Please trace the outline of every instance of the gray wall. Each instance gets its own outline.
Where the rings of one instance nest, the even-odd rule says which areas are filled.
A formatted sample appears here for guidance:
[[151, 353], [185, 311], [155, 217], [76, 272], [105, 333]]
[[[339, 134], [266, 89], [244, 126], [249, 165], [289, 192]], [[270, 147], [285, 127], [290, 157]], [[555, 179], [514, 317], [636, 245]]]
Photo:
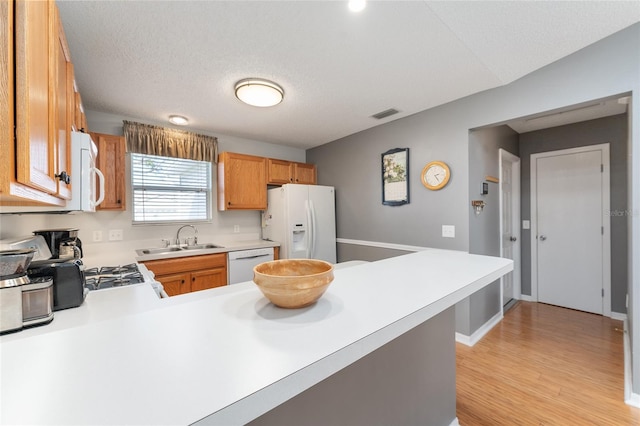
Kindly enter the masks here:
[[[469, 184], [468, 205], [473, 200], [483, 200], [486, 204], [481, 214], [469, 214], [469, 253], [493, 256], [500, 256], [500, 235], [499, 198], [498, 185], [494, 183], [489, 183], [489, 194], [480, 196], [481, 186], [487, 175], [499, 178], [499, 148], [504, 149], [516, 155], [518, 151], [518, 134], [507, 126], [503, 125], [469, 131]], [[456, 328], [458, 332], [470, 336], [484, 324], [500, 312], [502, 301], [500, 297], [500, 280], [496, 281], [472, 295], [468, 300], [456, 305]]]
[[337, 262], [344, 262], [354, 260], [375, 261], [410, 253], [409, 251], [399, 250], [377, 247], [358, 245], [353, 244], [337, 243]]
[[[621, 215], [611, 215], [611, 282], [612, 286], [611, 307], [612, 312], [626, 313], [625, 302], [628, 284], [627, 262], [628, 258], [627, 240], [628, 230], [626, 212], [628, 208], [627, 167], [627, 148], [628, 126], [627, 113], [614, 116], [520, 134], [521, 176], [521, 216], [523, 220], [531, 220], [530, 197], [530, 158], [532, 154], [551, 151], [606, 143], [610, 143], [610, 210]], [[523, 294], [531, 295], [531, 231], [522, 229], [521, 233], [522, 261], [522, 277], [521, 286]]]
[[[472, 212], [469, 203], [468, 130], [505, 123], [514, 119], [631, 92], [633, 102], [640, 102], [640, 23], [630, 27], [504, 86], [482, 92], [405, 118], [401, 118], [307, 151], [307, 161], [318, 164], [319, 183], [336, 186], [337, 224], [338, 237], [351, 239], [465, 250], [470, 250], [469, 216]], [[399, 207], [381, 206], [380, 153], [395, 147], [410, 147], [410, 204]], [[422, 187], [419, 177], [420, 170], [431, 160], [447, 161], [452, 169], [452, 180], [445, 189], [433, 192]], [[632, 180], [640, 182], [640, 109], [636, 108], [631, 116], [632, 135], [629, 141], [632, 147]], [[632, 338], [634, 390], [640, 392], [640, 337], [635, 327]], [[629, 253], [630, 259], [640, 253], [640, 214], [629, 219], [632, 225], [630, 230], [634, 235]], [[640, 209], [640, 183], [631, 189], [631, 209]], [[441, 238], [442, 224], [456, 225], [456, 239]], [[636, 291], [640, 286], [640, 265], [632, 265], [630, 280]], [[640, 309], [635, 309], [629, 323], [640, 322]], [[640, 290], [633, 293], [632, 303], [640, 305]], [[403, 105], [394, 105], [401, 110]]]
[[351, 426], [392, 425], [414, 425], [443, 426], [452, 425], [456, 417], [455, 358], [455, 348], [453, 326], [454, 314], [452, 309], [448, 309], [390, 342], [368, 355], [249, 423], [252, 426], [310, 426], [347, 425]]

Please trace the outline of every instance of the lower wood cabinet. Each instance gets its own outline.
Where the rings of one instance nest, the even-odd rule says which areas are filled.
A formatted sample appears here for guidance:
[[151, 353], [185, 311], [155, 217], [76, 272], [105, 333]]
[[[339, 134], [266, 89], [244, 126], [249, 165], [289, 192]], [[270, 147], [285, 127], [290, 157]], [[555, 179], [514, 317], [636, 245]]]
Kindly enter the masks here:
[[155, 278], [161, 283], [169, 296], [173, 296], [181, 294], [223, 286], [227, 285], [227, 257], [226, 253], [220, 253], [216, 254], [184, 257], [164, 260], [155, 260], [143, 262], [147, 268], [155, 274]]

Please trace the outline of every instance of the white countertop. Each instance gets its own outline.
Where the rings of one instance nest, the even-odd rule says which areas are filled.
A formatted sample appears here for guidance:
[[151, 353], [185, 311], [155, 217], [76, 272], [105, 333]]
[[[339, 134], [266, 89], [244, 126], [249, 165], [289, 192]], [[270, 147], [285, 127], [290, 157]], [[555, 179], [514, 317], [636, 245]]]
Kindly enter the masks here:
[[[335, 279], [323, 297], [313, 306], [296, 310], [284, 310], [271, 305], [251, 282], [164, 299], [147, 298], [139, 291], [138, 307], [113, 307], [113, 318], [106, 318], [104, 314], [68, 313], [86, 319], [82, 324], [18, 337], [3, 336], [0, 340], [1, 424], [189, 424], [210, 416], [205, 421], [214, 424], [243, 424], [290, 398], [484, 287], [512, 269], [511, 260], [443, 250], [429, 249], [417, 253], [336, 270]], [[40, 328], [51, 327], [63, 316], [61, 310], [52, 324]], [[92, 310], [89, 297], [85, 303]]]

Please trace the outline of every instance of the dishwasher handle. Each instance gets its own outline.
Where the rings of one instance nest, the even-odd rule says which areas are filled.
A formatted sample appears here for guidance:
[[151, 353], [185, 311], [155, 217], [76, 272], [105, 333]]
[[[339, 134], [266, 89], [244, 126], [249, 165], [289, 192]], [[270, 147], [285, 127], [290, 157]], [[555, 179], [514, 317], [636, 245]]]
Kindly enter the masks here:
[[237, 257], [233, 260], [242, 260], [259, 258], [264, 257], [268, 257], [271, 255], [269, 254], [259, 254], [261, 255], [257, 255], [242, 257]]

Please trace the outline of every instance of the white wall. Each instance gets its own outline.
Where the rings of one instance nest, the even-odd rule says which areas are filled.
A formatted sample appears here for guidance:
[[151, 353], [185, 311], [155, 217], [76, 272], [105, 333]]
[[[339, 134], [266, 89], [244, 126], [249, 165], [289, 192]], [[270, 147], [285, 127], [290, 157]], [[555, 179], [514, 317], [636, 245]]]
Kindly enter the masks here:
[[[86, 266], [103, 266], [107, 264], [127, 264], [135, 261], [134, 248], [159, 247], [163, 238], [175, 238], [176, 232], [181, 224], [161, 225], [132, 225], [129, 157], [127, 153], [126, 167], [127, 211], [119, 212], [103, 212], [62, 215], [57, 214], [51, 215], [40, 214], [34, 215], [0, 215], [0, 239], [31, 235], [32, 231], [40, 229], [71, 228], [79, 228], [79, 237], [83, 243], [84, 256], [83, 260]], [[212, 170], [212, 221], [207, 223], [197, 223], [199, 240], [203, 242], [219, 241], [230, 239], [255, 239], [260, 237], [260, 211], [217, 211], [216, 202], [216, 193], [217, 181], [215, 165]], [[305, 162], [305, 150], [226, 135], [203, 132], [198, 132], [218, 137], [220, 151], [230, 151], [300, 162]], [[165, 123], [144, 121], [136, 118], [87, 110], [88, 127], [91, 131], [119, 135], [123, 134], [123, 120], [135, 121], [164, 126]], [[108, 231], [113, 229], [122, 229], [124, 237], [122, 242], [108, 242]], [[93, 242], [93, 231], [102, 231], [103, 241], [99, 243]], [[240, 226], [240, 233], [233, 233], [235, 224]]]

